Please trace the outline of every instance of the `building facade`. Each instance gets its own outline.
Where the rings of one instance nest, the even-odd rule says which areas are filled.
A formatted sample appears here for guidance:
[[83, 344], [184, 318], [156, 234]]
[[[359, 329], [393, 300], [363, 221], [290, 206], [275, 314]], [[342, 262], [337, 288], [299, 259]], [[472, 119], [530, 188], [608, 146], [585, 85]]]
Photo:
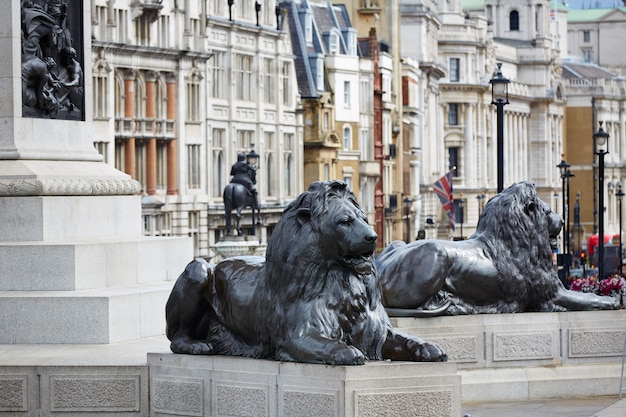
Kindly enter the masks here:
[[[280, 30], [280, 17], [273, 2], [242, 1], [230, 7], [226, 2], [92, 0], [94, 143], [108, 162], [138, 180], [143, 186], [144, 235], [190, 235], [194, 241], [194, 256], [211, 256], [210, 248], [225, 234], [222, 190], [230, 180], [230, 166], [236, 162], [238, 153], [247, 153], [254, 149], [261, 157], [257, 180], [262, 207], [260, 237], [265, 239], [288, 202], [302, 191], [302, 131], [297, 112], [298, 100], [292, 52], [288, 36]], [[243, 219], [243, 228], [251, 228], [250, 220]]]

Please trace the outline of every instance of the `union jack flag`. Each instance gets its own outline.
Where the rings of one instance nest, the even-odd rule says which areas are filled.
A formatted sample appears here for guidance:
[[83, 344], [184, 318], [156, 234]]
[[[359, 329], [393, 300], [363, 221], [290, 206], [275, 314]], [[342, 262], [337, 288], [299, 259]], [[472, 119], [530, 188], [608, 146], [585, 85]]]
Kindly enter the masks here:
[[453, 197], [453, 187], [452, 170], [445, 175], [433, 184], [433, 189], [439, 198], [447, 215], [451, 229], [454, 230], [455, 228], [454, 200]]

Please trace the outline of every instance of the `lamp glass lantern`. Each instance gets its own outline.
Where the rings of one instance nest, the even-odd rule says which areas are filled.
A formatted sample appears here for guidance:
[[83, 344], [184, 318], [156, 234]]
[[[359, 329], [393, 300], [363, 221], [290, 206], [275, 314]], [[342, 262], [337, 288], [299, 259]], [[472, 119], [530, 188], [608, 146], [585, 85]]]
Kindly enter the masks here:
[[246, 156], [246, 162], [250, 165], [256, 166], [258, 167], [259, 165], [260, 155], [255, 152], [253, 147], [248, 154]]
[[497, 63], [497, 68], [496, 75], [489, 81], [491, 85], [492, 89], [492, 100], [491, 104], [509, 104], [508, 91], [508, 87], [510, 83], [509, 79], [503, 76], [501, 68], [503, 63]]
[[609, 153], [609, 133], [605, 132], [602, 126], [603, 121], [599, 121], [599, 128], [597, 132], [593, 134], [594, 144], [594, 153], [598, 155], [603, 155]]
[[568, 169], [570, 166], [569, 162], [568, 164], [563, 158], [560, 163], [557, 166], [557, 168], [559, 168], [561, 178], [565, 178], [567, 174]]

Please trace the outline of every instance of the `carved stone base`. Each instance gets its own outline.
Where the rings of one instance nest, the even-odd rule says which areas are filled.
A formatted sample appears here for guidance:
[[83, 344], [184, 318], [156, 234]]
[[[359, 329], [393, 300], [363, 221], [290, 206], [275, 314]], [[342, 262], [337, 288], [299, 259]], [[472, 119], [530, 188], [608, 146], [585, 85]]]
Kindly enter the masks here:
[[372, 416], [384, 415], [426, 417], [461, 416], [461, 378], [455, 374], [455, 365], [443, 363], [426, 363], [373, 361], [361, 366], [334, 366], [281, 362], [234, 357], [163, 354], [148, 354], [148, 365], [150, 369], [150, 415], [157, 417], [172, 416], [207, 416], [240, 415], [291, 417], [308, 416], [343, 417]]
[[554, 313], [490, 314], [430, 318], [392, 318], [392, 323], [397, 329], [441, 344], [447, 353], [450, 361], [456, 364], [463, 379], [463, 401], [497, 401], [603, 395], [617, 394], [625, 338], [626, 314], [624, 310], [610, 311], [585, 311]]

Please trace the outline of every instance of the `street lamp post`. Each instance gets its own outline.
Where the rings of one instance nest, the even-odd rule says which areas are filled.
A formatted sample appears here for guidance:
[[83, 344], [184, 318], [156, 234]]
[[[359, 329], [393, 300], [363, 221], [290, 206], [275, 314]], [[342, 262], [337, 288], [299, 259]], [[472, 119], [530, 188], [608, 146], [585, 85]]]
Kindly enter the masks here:
[[478, 203], [478, 215], [479, 219], [482, 213], [482, 210], [484, 207], [486, 196], [484, 193], [481, 193], [476, 196]]
[[563, 264], [565, 267], [565, 256], [568, 252], [567, 248], [568, 232], [568, 220], [566, 210], [566, 174], [570, 166], [571, 165], [564, 160], [564, 155], [562, 155], [562, 160], [557, 166], [559, 169], [562, 182], [562, 214], [564, 222], [563, 235]]
[[619, 220], [619, 267], [618, 272], [621, 277], [622, 274], [622, 267], [623, 263], [622, 250], [622, 201], [625, 194], [623, 191], [622, 183], [618, 181], [617, 186], [617, 191], [615, 192], [615, 196], [618, 200]]
[[602, 126], [602, 121], [600, 121], [598, 131], [593, 135], [594, 145], [594, 152], [598, 157], [598, 214], [599, 218], [598, 225], [598, 233], [599, 237], [598, 244], [598, 277], [600, 280], [604, 279], [604, 187], [604, 157], [609, 151], [608, 142], [609, 134], [605, 132]]
[[406, 223], [406, 238], [404, 242], [409, 243], [411, 238], [411, 205], [413, 201], [413, 199], [409, 197], [405, 197], [403, 201], [404, 205], [404, 216]]
[[459, 205], [460, 223], [460, 240], [464, 240], [463, 233], [464, 213], [464, 207], [465, 199], [461, 197], [458, 201]]
[[504, 77], [501, 70], [502, 63], [497, 63], [497, 71], [495, 77], [490, 80], [490, 82], [492, 89], [492, 100], [491, 104], [496, 106], [497, 112], [497, 192], [499, 193], [503, 190], [504, 178], [503, 162], [504, 158], [504, 148], [503, 144], [504, 136], [504, 106], [509, 104], [508, 95], [508, 87], [510, 80]]
[[568, 256], [568, 269], [571, 264], [571, 253], [572, 249], [570, 244], [572, 240], [572, 232], [570, 222], [570, 206], [569, 202], [570, 194], [570, 181], [576, 175], [572, 173], [570, 169], [568, 169], [565, 174], [566, 178], [566, 205], [567, 227], [567, 231], [566, 235], [567, 239], [566, 252]]

